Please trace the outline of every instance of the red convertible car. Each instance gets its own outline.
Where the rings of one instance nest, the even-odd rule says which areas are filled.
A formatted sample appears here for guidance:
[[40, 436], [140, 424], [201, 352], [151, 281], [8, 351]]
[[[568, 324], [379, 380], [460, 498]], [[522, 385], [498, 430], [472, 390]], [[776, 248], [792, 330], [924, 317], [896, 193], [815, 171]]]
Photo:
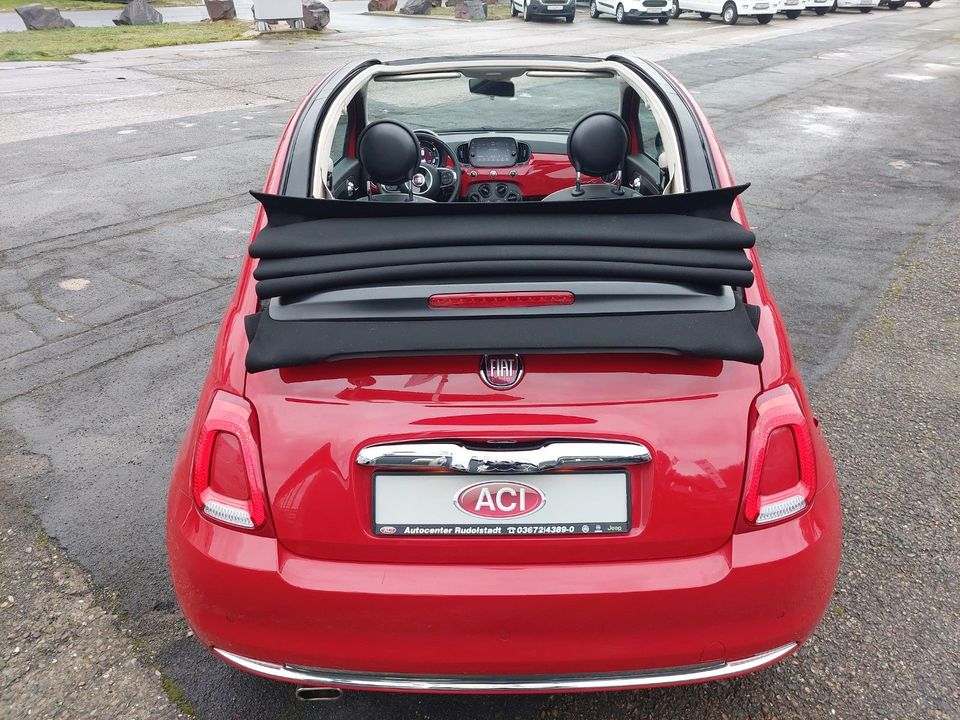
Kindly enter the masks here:
[[764, 668], [794, 653], [813, 632], [831, 596], [839, 563], [841, 522], [838, 487], [829, 451], [808, 402], [776, 305], [764, 279], [739, 195], [713, 131], [688, 92], [659, 66], [632, 57], [495, 56], [361, 62], [338, 68], [309, 92], [285, 130], [259, 202], [249, 252], [214, 348], [212, 365], [172, 474], [167, 521], [169, 562], [180, 605], [197, 638], [222, 660], [252, 673], [298, 684], [302, 698], [335, 697], [344, 689], [464, 693], [592, 691], [671, 685], [727, 678]]

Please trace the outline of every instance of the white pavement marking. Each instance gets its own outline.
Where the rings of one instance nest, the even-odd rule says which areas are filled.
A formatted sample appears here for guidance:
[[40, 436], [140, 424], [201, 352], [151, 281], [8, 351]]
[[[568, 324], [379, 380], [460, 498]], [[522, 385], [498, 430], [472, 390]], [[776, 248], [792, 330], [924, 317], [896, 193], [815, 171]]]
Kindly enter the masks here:
[[904, 80], [914, 82], [928, 82], [938, 79], [934, 76], [905, 73], [901, 74], [888, 74], [884, 76], [891, 79]]
[[90, 285], [90, 280], [85, 278], [70, 278], [61, 281], [58, 284], [61, 289], [72, 291], [82, 291]]

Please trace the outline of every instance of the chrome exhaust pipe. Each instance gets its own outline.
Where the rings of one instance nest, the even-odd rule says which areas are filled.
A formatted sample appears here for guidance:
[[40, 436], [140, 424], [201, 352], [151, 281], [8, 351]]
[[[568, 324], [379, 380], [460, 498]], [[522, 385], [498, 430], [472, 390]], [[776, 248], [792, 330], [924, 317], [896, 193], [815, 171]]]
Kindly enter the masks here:
[[302, 701], [334, 701], [338, 700], [342, 697], [343, 693], [341, 689], [336, 687], [310, 686], [301, 686], [296, 688], [296, 697]]

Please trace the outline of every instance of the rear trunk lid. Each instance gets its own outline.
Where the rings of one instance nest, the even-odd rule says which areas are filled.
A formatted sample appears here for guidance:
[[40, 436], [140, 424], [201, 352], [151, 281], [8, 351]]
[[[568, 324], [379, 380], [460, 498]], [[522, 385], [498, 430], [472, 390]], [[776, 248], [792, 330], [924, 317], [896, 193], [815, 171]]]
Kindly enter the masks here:
[[[248, 375], [246, 394], [257, 410], [267, 496], [278, 539], [290, 551], [307, 557], [360, 561], [436, 563], [521, 563], [611, 561], [691, 556], [715, 550], [731, 537], [740, 503], [750, 406], [760, 390], [758, 367], [744, 363], [663, 355], [627, 354], [525, 355], [523, 380], [510, 389], [491, 389], [481, 377], [479, 356], [352, 359]], [[552, 536], [381, 536], [374, 533], [372, 488], [375, 469], [357, 462], [359, 452], [370, 445], [419, 441], [464, 443], [473, 446], [512, 440], [530, 447], [556, 439], [630, 442], [644, 445], [651, 454], [650, 462], [623, 466], [628, 476], [630, 515], [628, 532], [620, 534]]]

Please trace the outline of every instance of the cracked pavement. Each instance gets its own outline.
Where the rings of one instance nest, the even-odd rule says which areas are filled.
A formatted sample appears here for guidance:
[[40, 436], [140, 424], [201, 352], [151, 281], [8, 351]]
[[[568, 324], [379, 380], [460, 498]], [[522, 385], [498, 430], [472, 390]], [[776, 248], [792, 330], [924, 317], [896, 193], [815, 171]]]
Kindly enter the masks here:
[[[957, 566], [957, 219], [960, 215], [960, 147], [953, 118], [960, 116], [960, 7], [941, 1], [928, 10], [842, 14], [730, 26], [685, 17], [663, 28], [579, 19], [572, 25], [504, 21], [480, 25], [400, 20], [294, 42], [248, 42], [91, 55], [76, 63], [0, 65], [0, 426], [26, 439], [21, 452], [45, 458], [43, 472], [10, 471], [10, 485], [102, 594], [114, 594], [122, 617], [110, 623], [136, 638], [139, 669], [154, 661], [202, 717], [440, 718], [470, 716], [507, 717], [950, 718], [960, 716], [956, 586]], [[244, 675], [215, 661], [187, 633], [169, 586], [162, 538], [167, 475], [207, 366], [217, 326], [245, 249], [254, 205], [246, 190], [260, 187], [281, 131], [301, 94], [344, 59], [501, 51], [596, 54], [629, 51], [660, 62], [693, 91], [714, 125], [738, 180], [754, 183], [744, 196], [765, 269], [787, 322], [801, 366], [837, 457], [847, 517], [846, 549], [836, 598], [816, 636], [796, 657], [762, 674], [707, 686], [635, 693], [485, 699], [352, 694], [336, 705], [297, 705], [290, 688]]]

